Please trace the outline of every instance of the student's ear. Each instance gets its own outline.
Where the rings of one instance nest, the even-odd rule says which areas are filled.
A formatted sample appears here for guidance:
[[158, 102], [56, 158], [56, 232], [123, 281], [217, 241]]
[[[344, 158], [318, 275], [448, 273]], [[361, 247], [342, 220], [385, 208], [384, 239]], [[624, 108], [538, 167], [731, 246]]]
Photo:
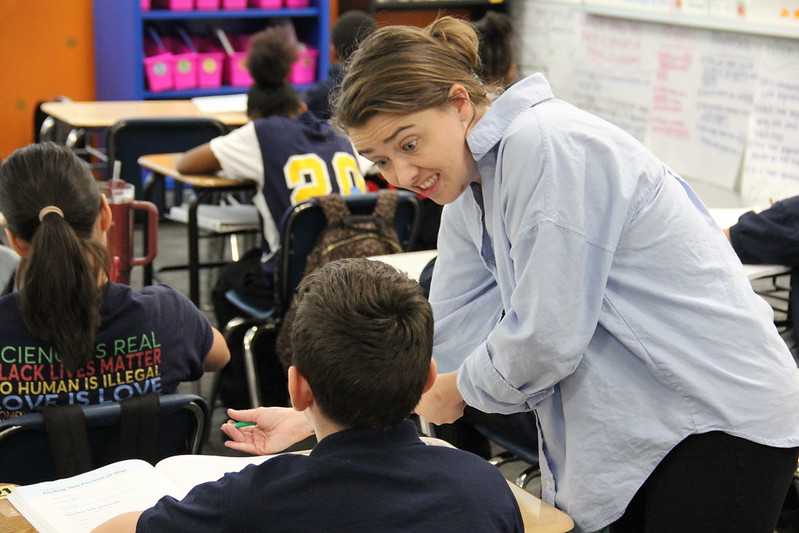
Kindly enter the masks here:
[[457, 112], [461, 121], [466, 123], [470, 123], [474, 117], [474, 108], [471, 102], [468, 91], [462, 84], [453, 84], [448, 93], [449, 101]]
[[298, 114], [302, 114], [308, 111], [308, 108], [307, 103], [301, 100], [298, 106]]
[[6, 237], [10, 246], [16, 253], [22, 257], [27, 257], [29, 250], [29, 244], [25, 241], [16, 237], [8, 228], [5, 228]]
[[101, 203], [99, 216], [100, 224], [100, 229], [104, 232], [108, 231], [111, 226], [113, 218], [112, 212], [109, 204], [105, 195], [101, 193]]
[[435, 382], [437, 377], [437, 365], [434, 359], [431, 358], [430, 368], [423, 392], [427, 392], [431, 388]]
[[310, 385], [304, 376], [299, 372], [295, 366], [290, 366], [288, 370], [288, 387], [291, 403], [294, 409], [298, 411], [303, 411], [312, 405], [314, 400], [313, 394]]

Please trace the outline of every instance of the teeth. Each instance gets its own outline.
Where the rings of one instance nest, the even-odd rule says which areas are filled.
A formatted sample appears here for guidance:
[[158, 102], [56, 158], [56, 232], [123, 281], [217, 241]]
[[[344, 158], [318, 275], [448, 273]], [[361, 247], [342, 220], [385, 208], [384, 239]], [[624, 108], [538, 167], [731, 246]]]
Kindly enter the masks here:
[[439, 176], [436, 174], [430, 178], [420, 185], [421, 190], [422, 189], [427, 189], [429, 188], [437, 182]]

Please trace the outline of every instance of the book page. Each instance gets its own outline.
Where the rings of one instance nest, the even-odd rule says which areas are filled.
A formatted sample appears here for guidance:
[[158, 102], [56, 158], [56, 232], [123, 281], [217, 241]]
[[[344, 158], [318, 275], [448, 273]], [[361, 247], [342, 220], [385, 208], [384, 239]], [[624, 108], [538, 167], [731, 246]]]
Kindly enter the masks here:
[[157, 464], [156, 469], [172, 481], [186, 493], [198, 484], [218, 480], [227, 473], [239, 471], [251, 464], [261, 464], [275, 455], [234, 457], [228, 456], [184, 455], [179, 455], [163, 459]]
[[140, 460], [130, 460], [119, 462], [73, 477], [16, 488], [8, 497], [20, 513], [41, 533], [87, 533], [100, 524], [121, 513], [143, 510], [152, 506], [163, 496], [168, 494], [181, 499], [186, 493], [147, 462]]

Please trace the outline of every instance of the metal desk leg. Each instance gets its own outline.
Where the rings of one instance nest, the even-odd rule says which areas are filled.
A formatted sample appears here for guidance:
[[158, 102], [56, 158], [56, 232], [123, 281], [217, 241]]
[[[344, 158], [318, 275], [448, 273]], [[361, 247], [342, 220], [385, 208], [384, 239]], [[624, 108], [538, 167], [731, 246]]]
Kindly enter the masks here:
[[199, 278], [199, 234], [197, 216], [197, 211], [200, 200], [204, 195], [203, 189], [196, 189], [196, 193], [191, 200], [188, 207], [188, 225], [189, 275], [189, 297], [199, 309], [200, 305]]
[[[162, 181], [164, 177], [163, 175], [155, 172], [151, 172], [145, 181], [142, 196], [145, 201], [152, 202], [152, 194], [156, 184], [158, 181]], [[154, 273], [152, 261], [144, 266], [144, 277], [143, 284], [146, 286], [153, 284]], [[149, 250], [149, 220], [145, 218], [144, 227], [144, 240], [145, 250]]]

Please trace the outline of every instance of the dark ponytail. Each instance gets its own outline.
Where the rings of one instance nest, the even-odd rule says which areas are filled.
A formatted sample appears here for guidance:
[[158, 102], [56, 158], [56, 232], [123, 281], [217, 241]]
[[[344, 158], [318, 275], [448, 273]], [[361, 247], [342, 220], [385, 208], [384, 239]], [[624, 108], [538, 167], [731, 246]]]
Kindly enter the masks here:
[[287, 26], [273, 26], [253, 36], [250, 42], [250, 47], [247, 57], [247, 68], [254, 82], [248, 90], [247, 114], [251, 117], [266, 117], [274, 115], [292, 116], [297, 113], [300, 103], [299, 97], [288, 79], [293, 64], [297, 58], [297, 45], [296, 38]]
[[[100, 194], [90, 172], [83, 162], [68, 148], [51, 143], [29, 145], [12, 153], [0, 166], [0, 209], [12, 234], [30, 245], [28, 253], [20, 264], [18, 285], [21, 311], [27, 327], [40, 339], [51, 344], [68, 370], [75, 370], [89, 361], [94, 355], [96, 334], [101, 322], [100, 308], [103, 296], [102, 275], [108, 273], [109, 255], [104, 245], [92, 238], [100, 208]], [[40, 222], [40, 212], [47, 206], [57, 207], [42, 215]]]

